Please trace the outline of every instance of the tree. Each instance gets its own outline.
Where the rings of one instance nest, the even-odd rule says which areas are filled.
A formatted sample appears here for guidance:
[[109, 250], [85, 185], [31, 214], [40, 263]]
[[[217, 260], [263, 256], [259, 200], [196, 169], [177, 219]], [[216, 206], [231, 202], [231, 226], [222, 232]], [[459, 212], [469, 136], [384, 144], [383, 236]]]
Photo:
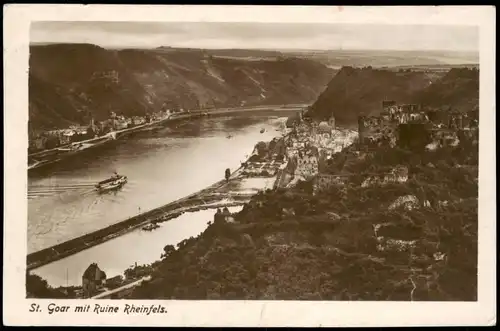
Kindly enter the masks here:
[[258, 155], [261, 157], [265, 156], [265, 155], [267, 151], [267, 144], [265, 142], [261, 141], [258, 143], [257, 143], [256, 147]]
[[162, 255], [165, 259], [166, 258], [176, 250], [174, 246], [172, 245], [166, 245], [163, 250], [164, 250], [164, 254]]
[[26, 278], [26, 289], [28, 297], [43, 298], [62, 298], [66, 296], [63, 293], [49, 286], [46, 280], [35, 274], [31, 274], [27, 271]]

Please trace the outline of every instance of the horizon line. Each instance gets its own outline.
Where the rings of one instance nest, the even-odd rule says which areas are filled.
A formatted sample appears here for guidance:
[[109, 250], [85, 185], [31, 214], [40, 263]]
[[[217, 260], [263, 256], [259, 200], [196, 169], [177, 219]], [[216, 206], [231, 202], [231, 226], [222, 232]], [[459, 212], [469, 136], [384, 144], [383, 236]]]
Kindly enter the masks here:
[[461, 50], [439, 49], [397, 49], [357, 48], [339, 48], [335, 49], [329, 48], [330, 49], [312, 48], [271, 48], [259, 47], [237, 48], [231, 47], [227, 48], [215, 47], [217, 48], [205, 47], [185, 47], [162, 45], [154, 47], [138, 46], [131, 45], [129, 46], [104, 46], [88, 42], [52, 42], [29, 42], [29, 46], [61, 45], [90, 45], [99, 47], [105, 49], [148, 49], [153, 50], [161, 48], [182, 49], [213, 50], [250, 50], [273, 51], [279, 52], [282, 51], [353, 51], [377, 51], [384, 52], [382, 51], [405, 52], [442, 52], [465, 53], [469, 53], [480, 54], [479, 50]]

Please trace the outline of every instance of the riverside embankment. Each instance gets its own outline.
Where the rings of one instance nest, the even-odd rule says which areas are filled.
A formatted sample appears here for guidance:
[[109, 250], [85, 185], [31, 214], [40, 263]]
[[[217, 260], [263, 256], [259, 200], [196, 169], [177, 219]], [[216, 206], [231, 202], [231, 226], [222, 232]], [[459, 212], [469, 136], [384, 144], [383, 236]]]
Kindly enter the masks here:
[[[287, 116], [291, 112], [300, 110], [308, 106], [307, 104], [288, 104], [284, 105], [276, 105], [248, 107], [230, 108], [223, 108], [208, 110], [195, 110], [182, 113], [175, 113], [164, 119], [124, 129], [111, 132], [105, 135], [90, 139], [73, 143], [55, 148], [34, 153], [28, 154], [28, 158], [32, 160], [38, 160], [28, 167], [28, 170], [34, 170], [54, 163], [66, 158], [104, 145], [113, 141], [143, 130], [182, 120], [199, 118], [207, 116], [232, 116], [240, 114], [246, 115], [250, 113], [253, 115], [260, 113], [268, 114], [272, 111], [273, 116]], [[77, 145], [85, 148], [76, 148]]]
[[[241, 167], [232, 173], [228, 181], [224, 180], [219, 181], [208, 187], [199, 191], [160, 207], [127, 219], [98, 230], [41, 250], [34, 253], [29, 254], [27, 258], [28, 270], [31, 270], [58, 260], [113, 239], [139, 228], [151, 222], [160, 223], [176, 218], [181, 214], [216, 208], [240, 206], [249, 201], [256, 191], [265, 187], [258, 187], [259, 185], [250, 184], [250, 190], [239, 191], [237, 187], [243, 181], [252, 181], [259, 178], [247, 178], [245, 174], [246, 162]], [[275, 178], [269, 178], [274, 182]], [[256, 165], [249, 165], [250, 168]], [[271, 188], [272, 184], [267, 187]]]
[[[106, 227], [134, 216], [140, 213], [160, 207], [206, 188], [222, 178], [226, 168], [237, 169], [252, 150], [258, 141], [268, 141], [277, 136], [284, 120], [268, 111], [272, 115], [207, 117], [182, 120], [151, 131], [140, 132], [88, 153], [82, 153], [45, 169], [28, 173], [28, 255]], [[97, 194], [93, 188], [96, 183], [110, 176], [115, 171], [128, 176], [129, 181], [120, 191], [103, 194]]]
[[[125, 234], [151, 222], [164, 222], [176, 217], [186, 212], [192, 212], [207, 209], [234, 206], [241, 205], [248, 201], [252, 194], [215, 194], [226, 182], [226, 180], [221, 180], [207, 188], [183, 198], [160, 207], [135, 216], [104, 228], [39, 251], [28, 255], [27, 258], [27, 269], [31, 270], [79, 252]], [[232, 174], [231, 179], [240, 177], [242, 167]]]
[[[185, 119], [159, 128], [138, 133], [116, 141], [104, 147], [95, 149], [92, 153], [81, 153], [51, 166], [28, 173], [28, 255], [120, 222], [143, 212], [155, 209], [199, 191], [220, 180], [224, 175], [224, 171], [227, 167], [233, 171], [249, 156], [257, 141], [269, 141], [279, 135], [285, 119], [276, 115], [270, 110], [262, 114], [253, 112], [251, 116], [242, 115], [213, 117], [207, 116], [196, 119]], [[93, 188], [96, 183], [110, 176], [114, 171], [127, 176], [129, 181], [120, 191], [98, 194]]]

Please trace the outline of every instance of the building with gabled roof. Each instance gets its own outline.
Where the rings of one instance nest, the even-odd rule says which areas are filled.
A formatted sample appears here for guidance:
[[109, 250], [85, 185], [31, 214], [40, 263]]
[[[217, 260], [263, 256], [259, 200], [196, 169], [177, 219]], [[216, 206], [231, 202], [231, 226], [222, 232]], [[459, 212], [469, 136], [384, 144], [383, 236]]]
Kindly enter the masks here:
[[100, 269], [96, 263], [92, 263], [85, 271], [82, 277], [82, 282], [83, 294], [84, 298], [89, 298], [97, 294], [97, 289], [102, 286], [105, 280], [106, 280], [106, 276], [105, 272]]

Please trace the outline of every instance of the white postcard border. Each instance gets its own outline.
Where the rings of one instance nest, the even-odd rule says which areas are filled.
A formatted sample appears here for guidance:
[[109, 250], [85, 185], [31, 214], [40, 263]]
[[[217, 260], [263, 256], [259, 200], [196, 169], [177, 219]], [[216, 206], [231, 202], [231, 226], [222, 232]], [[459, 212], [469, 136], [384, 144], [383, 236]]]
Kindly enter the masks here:
[[[420, 325], [491, 325], [496, 323], [496, 257], [495, 120], [495, 8], [486, 6], [359, 7], [232, 6], [66, 5], [4, 5], [4, 211], [3, 322], [7, 325], [54, 325], [207, 326], [387, 326]], [[479, 26], [480, 32], [480, 123], [479, 217], [478, 302], [332, 302], [266, 301], [151, 301], [99, 300], [98, 304], [122, 306], [133, 303], [139, 305], [163, 304], [169, 310], [166, 315], [100, 315], [73, 313], [45, 314], [28, 313], [31, 303], [38, 303], [43, 308], [50, 302], [73, 306], [97, 302], [88, 300], [34, 300], [25, 298], [25, 287], [27, 216], [27, 179], [26, 172], [27, 158], [28, 84], [29, 26], [32, 21], [105, 21], [264, 22], [430, 24]]]

